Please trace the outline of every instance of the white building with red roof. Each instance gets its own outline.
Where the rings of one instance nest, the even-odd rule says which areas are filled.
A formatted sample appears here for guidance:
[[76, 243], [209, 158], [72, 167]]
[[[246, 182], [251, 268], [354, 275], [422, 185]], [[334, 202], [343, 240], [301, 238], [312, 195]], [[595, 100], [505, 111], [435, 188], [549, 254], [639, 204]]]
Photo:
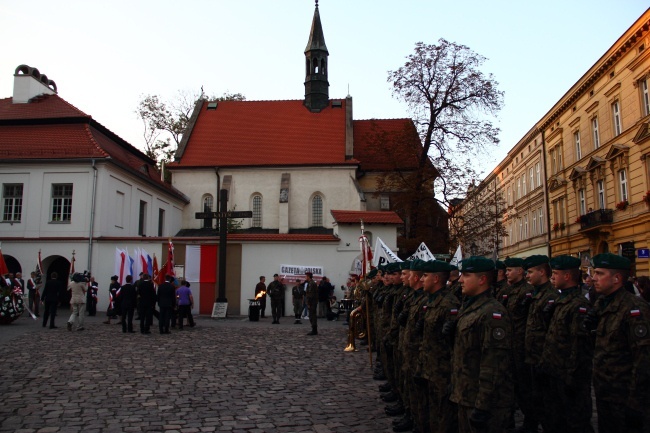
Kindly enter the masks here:
[[161, 240], [176, 234], [181, 226], [182, 211], [189, 201], [185, 195], [170, 185], [162, 181], [155, 162], [85, 113], [58, 96], [55, 84], [35, 68], [21, 64], [14, 73], [14, 97], [0, 99], [0, 182], [2, 197], [2, 217], [0, 221], [0, 239], [4, 256], [11, 271], [21, 271], [26, 279], [35, 268], [39, 250], [47, 277], [56, 271], [63, 280], [68, 275], [74, 251], [76, 271], [91, 270], [100, 284], [100, 308], [107, 306], [110, 277], [114, 272], [115, 247], [132, 251], [138, 247], [161, 258], [163, 250]]

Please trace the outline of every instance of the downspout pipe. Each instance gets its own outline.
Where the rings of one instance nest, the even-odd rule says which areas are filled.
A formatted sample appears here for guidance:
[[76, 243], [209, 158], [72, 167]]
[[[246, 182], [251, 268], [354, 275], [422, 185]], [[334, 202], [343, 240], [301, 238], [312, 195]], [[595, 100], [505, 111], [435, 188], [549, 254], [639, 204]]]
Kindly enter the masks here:
[[[216, 205], [214, 209], [214, 211], [219, 211], [220, 207], [220, 180], [219, 167], [214, 167], [216, 176], [217, 178], [217, 187], [215, 196], [216, 198]], [[215, 227], [218, 228], [219, 220], [220, 219], [216, 219], [215, 224], [216, 222]]]
[[546, 215], [547, 237], [547, 256], [551, 258], [551, 247], [550, 243], [551, 237], [551, 230], [550, 207], [548, 191], [548, 185], [546, 172], [547, 166], [547, 157], [545, 136], [545, 132], [543, 129], [541, 132], [542, 149], [543, 173], [543, 188], [545, 208]]
[[94, 233], [94, 227], [95, 211], [96, 203], [97, 183], [97, 179], [98, 173], [97, 168], [95, 164], [95, 159], [92, 159], [93, 179], [92, 193], [91, 202], [90, 225], [89, 232], [88, 255], [88, 259], [87, 268], [92, 276], [92, 271], [91, 267], [92, 263], [93, 241]]

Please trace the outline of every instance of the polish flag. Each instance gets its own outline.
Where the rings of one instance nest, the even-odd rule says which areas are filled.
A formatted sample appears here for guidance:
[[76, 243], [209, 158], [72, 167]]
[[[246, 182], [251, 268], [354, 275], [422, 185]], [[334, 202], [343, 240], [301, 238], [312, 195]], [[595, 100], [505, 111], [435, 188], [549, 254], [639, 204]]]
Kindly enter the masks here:
[[192, 282], [211, 283], [216, 283], [216, 271], [217, 249], [217, 245], [186, 245], [185, 275], [185, 279]]

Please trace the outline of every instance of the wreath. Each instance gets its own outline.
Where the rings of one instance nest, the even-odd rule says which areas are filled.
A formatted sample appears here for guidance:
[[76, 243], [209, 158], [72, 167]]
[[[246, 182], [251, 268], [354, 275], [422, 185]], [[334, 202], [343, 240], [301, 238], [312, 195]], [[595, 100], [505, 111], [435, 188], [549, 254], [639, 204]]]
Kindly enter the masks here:
[[22, 292], [19, 288], [5, 287], [0, 291], [0, 325], [10, 324], [21, 316], [24, 310], [24, 302]]

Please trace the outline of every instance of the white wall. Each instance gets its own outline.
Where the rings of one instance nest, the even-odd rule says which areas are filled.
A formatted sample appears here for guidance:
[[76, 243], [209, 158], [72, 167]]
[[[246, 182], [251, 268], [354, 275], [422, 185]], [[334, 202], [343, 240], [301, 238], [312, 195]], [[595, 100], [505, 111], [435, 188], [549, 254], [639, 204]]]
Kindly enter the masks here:
[[[262, 228], [279, 229], [279, 199], [282, 173], [290, 173], [289, 214], [289, 228], [309, 228], [310, 198], [317, 192], [321, 193], [324, 199], [323, 208], [324, 227], [331, 228], [333, 220], [329, 211], [333, 209], [361, 210], [361, 200], [352, 179], [354, 175], [354, 167], [335, 167], [293, 168], [282, 167], [276, 168], [220, 169], [219, 173], [222, 183], [225, 176], [232, 175], [232, 180], [228, 208], [243, 211], [252, 210], [251, 196], [256, 193], [261, 194], [263, 199], [262, 212]], [[182, 224], [184, 228], [200, 228], [203, 221], [195, 219], [195, 213], [203, 211], [202, 197], [207, 193], [213, 196], [216, 212], [217, 190], [217, 178], [213, 168], [202, 170], [179, 170], [173, 172], [173, 185], [190, 197], [190, 205], [185, 208]], [[250, 228], [252, 220], [246, 219], [242, 228]]]

